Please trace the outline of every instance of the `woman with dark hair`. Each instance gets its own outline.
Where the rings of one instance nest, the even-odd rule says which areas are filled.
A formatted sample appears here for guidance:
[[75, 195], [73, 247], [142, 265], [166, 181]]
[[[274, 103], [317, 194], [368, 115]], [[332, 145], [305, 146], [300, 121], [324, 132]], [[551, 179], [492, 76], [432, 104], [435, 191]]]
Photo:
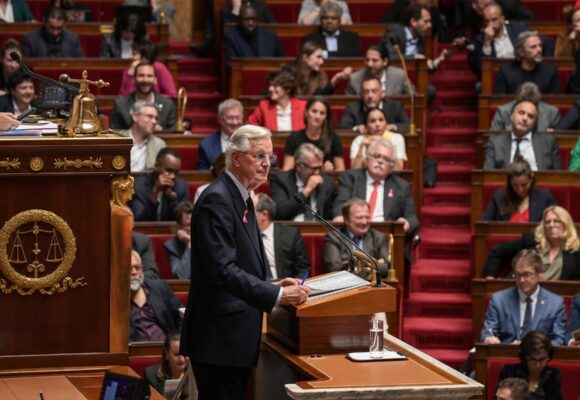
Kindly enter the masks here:
[[180, 332], [170, 332], [165, 339], [163, 352], [161, 361], [145, 369], [144, 378], [146, 384], [150, 385], [160, 393], [163, 394], [164, 390], [165, 381], [172, 379], [181, 379], [184, 375], [187, 364], [187, 359], [179, 353], [180, 343]]
[[316, 42], [308, 41], [303, 44], [300, 52], [297, 56], [293, 65], [284, 67], [284, 71], [288, 71], [296, 77], [297, 94], [306, 96], [313, 95], [323, 95], [332, 94], [341, 81], [348, 80], [352, 72], [352, 67], [347, 67], [333, 76], [329, 83], [326, 73], [321, 68], [324, 62], [322, 45]]
[[148, 41], [142, 41], [140, 42], [133, 42], [133, 53], [131, 65], [124, 71], [120, 88], [119, 95], [126, 95], [134, 92], [136, 89], [134, 77], [135, 67], [144, 60], [153, 65], [157, 82], [154, 87], [155, 92], [167, 96], [176, 96], [177, 92], [173, 78], [166, 65], [157, 60], [158, 54], [156, 45]]
[[535, 176], [528, 162], [521, 155], [517, 155], [508, 170], [506, 187], [495, 191], [493, 197], [486, 210], [481, 217], [481, 220], [490, 221], [531, 222], [536, 222], [541, 220], [543, 212], [548, 206], [555, 205], [556, 203], [550, 191], [546, 189], [535, 187]]
[[293, 132], [289, 137], [285, 146], [283, 170], [286, 171], [293, 169], [295, 165], [294, 155], [299, 147], [305, 143], [311, 143], [320, 149], [324, 154], [324, 162], [322, 170], [327, 172], [332, 171], [345, 171], [342, 145], [338, 136], [334, 133], [332, 121], [332, 115], [330, 105], [326, 99], [320, 96], [315, 96], [310, 99], [306, 105], [306, 111], [304, 114], [304, 121], [306, 128], [297, 132]]
[[133, 43], [142, 41], [147, 39], [147, 33], [145, 25], [139, 15], [124, 12], [117, 16], [113, 32], [104, 36], [101, 46], [100, 53], [100, 57], [120, 58], [127, 59], [132, 57], [133, 53]]
[[396, 161], [393, 170], [403, 170], [404, 163], [407, 159], [404, 137], [398, 133], [392, 132], [387, 129], [388, 121], [385, 113], [382, 109], [376, 108], [371, 108], [366, 113], [365, 118], [366, 134], [358, 135], [353, 141], [350, 148], [351, 168], [364, 168], [366, 165], [366, 151], [372, 142], [380, 138], [388, 139], [394, 146], [396, 153]]
[[556, 368], [551, 367], [546, 364], [553, 358], [554, 349], [547, 335], [540, 331], [529, 331], [523, 338], [519, 346], [519, 357], [521, 362], [517, 364], [507, 364], [502, 367], [498, 381], [499, 382], [507, 378], [521, 378], [528, 382], [532, 400], [562, 400], [561, 381], [560, 371]]
[[283, 71], [277, 71], [270, 74], [268, 92], [268, 98], [261, 100], [257, 107], [247, 120], [249, 124], [262, 126], [274, 132], [285, 131], [291, 131], [304, 129], [304, 124], [303, 117], [306, 104], [306, 101], [295, 97], [296, 87], [295, 79], [290, 73]]

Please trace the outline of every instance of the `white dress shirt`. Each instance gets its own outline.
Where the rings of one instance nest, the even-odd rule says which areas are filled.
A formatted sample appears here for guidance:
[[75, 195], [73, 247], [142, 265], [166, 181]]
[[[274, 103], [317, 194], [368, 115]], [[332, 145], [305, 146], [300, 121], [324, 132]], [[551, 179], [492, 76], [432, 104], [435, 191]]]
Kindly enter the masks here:
[[278, 279], [276, 267], [274, 240], [274, 223], [270, 223], [268, 228], [262, 232], [262, 238], [267, 259], [268, 259], [269, 265], [273, 279]]
[[292, 121], [291, 114], [292, 110], [291, 103], [290, 101], [284, 110], [280, 105], [276, 105], [277, 121], [277, 125], [278, 131], [283, 132], [292, 131]]
[[[520, 154], [530, 165], [533, 171], [537, 171], [538, 167], [537, 162], [532, 144], [532, 133], [530, 132], [523, 136], [522, 140], [519, 145]], [[516, 137], [512, 131], [511, 138], [512, 141], [511, 146], [510, 163], [513, 162], [517, 146]]]
[[148, 141], [146, 137], [141, 144], [136, 144], [134, 141], [131, 151], [130, 155], [131, 159], [131, 171], [132, 173], [145, 171], [146, 167], [146, 162]]
[[[519, 303], [520, 318], [519, 319], [520, 329], [523, 325], [525, 315], [526, 305], [527, 305], [526, 300], [528, 296], [518, 289]], [[535, 292], [529, 296], [531, 298], [532, 314], [531, 312], [532, 321], [535, 313], [540, 287], [539, 284]]]

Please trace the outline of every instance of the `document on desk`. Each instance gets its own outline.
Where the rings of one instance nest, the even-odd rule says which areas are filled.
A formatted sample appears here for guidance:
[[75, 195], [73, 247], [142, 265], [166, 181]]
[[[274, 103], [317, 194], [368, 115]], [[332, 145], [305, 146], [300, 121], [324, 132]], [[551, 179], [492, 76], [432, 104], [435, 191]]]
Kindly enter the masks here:
[[42, 120], [35, 123], [24, 123], [20, 124], [17, 128], [7, 131], [1, 131], [0, 136], [6, 137], [39, 136], [43, 134], [54, 134], [58, 133], [58, 125], [54, 123], [49, 121]]
[[311, 292], [309, 298], [306, 300], [312, 300], [342, 292], [364, 286], [369, 286], [371, 283], [347, 271], [340, 271], [338, 272], [307, 280], [305, 285], [310, 288]]

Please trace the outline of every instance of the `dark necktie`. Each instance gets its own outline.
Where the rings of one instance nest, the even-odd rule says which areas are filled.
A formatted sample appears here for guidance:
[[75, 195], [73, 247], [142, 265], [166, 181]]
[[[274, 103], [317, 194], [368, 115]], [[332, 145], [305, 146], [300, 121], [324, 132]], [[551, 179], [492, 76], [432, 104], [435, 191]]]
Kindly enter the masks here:
[[520, 155], [520, 144], [523, 140], [523, 138], [516, 138], [515, 140], [516, 144], [516, 148], [513, 159], [512, 161], [516, 159], [516, 157]]
[[526, 301], [526, 305], [523, 323], [522, 326], [522, 331], [521, 338], [522, 338], [531, 330], [532, 326], [532, 299], [528, 296], [525, 301]]

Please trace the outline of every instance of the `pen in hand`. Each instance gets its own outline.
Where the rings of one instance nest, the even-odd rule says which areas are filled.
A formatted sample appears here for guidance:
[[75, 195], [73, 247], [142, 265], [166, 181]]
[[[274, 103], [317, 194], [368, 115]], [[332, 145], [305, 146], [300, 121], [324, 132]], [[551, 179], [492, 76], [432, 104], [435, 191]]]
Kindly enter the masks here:
[[308, 277], [309, 275], [309, 271], [306, 271], [303, 276], [302, 281], [301, 279], [300, 285], [304, 285], [305, 281]]

